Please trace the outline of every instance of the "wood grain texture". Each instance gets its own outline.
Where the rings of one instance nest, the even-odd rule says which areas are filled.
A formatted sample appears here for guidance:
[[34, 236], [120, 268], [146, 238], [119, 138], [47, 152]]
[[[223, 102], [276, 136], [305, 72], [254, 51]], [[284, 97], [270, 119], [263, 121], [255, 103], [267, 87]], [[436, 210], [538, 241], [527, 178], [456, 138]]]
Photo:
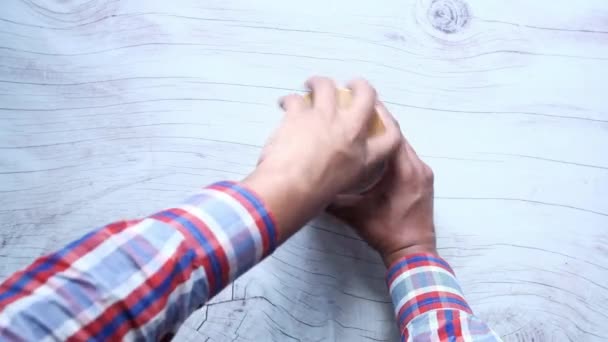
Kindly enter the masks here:
[[[0, 279], [93, 228], [114, 220], [142, 216], [177, 202], [198, 187], [219, 179], [240, 179], [253, 168], [262, 144], [282, 115], [275, 106], [277, 97], [300, 89], [299, 83], [312, 74], [326, 74], [343, 81], [362, 75], [372, 80], [413, 145], [436, 172], [436, 211], [440, 251], [456, 271], [471, 306], [507, 341], [608, 341], [608, 181], [608, 109], [605, 86], [608, 75], [608, 3], [604, 0], [510, 0], [388, 0], [369, 2], [310, 0], [304, 3], [268, 1], [3, 0], [0, 10]], [[237, 281], [187, 321], [176, 339], [188, 341], [393, 341], [398, 337], [383, 279], [384, 269], [376, 255], [356, 235], [325, 216], [314, 221], [263, 263]]]

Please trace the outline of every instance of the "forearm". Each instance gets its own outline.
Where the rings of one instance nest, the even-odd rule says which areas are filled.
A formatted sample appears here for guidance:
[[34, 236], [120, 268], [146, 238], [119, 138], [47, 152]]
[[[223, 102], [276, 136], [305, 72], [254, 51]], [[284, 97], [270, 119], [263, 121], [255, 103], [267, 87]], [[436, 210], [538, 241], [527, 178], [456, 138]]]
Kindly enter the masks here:
[[162, 211], [142, 220], [115, 223], [91, 233], [54, 254], [39, 259], [26, 269], [7, 279], [0, 287], [0, 336], [20, 338], [28, 340], [41, 340], [46, 337], [79, 340], [92, 338], [117, 340], [126, 337], [146, 337], [152, 339], [159, 339], [175, 332], [181, 322], [229, 283], [274, 250], [277, 244], [279, 231], [267, 208], [253, 192], [233, 183], [221, 182], [206, 188], [178, 207]]
[[500, 339], [486, 324], [474, 316], [462, 293], [452, 270], [445, 260], [432, 253], [419, 253], [406, 255], [392, 262], [387, 273], [387, 282], [394, 307], [398, 324], [403, 341], [417, 340], [432, 341], [449, 341], [463, 339], [469, 341], [499, 341]]

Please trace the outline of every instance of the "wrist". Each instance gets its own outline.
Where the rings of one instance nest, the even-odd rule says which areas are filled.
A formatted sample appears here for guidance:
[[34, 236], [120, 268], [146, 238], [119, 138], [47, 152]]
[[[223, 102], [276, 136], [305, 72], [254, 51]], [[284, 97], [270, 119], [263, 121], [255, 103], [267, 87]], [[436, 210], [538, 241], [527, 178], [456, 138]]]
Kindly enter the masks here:
[[419, 245], [414, 245], [397, 249], [387, 253], [381, 253], [382, 258], [384, 263], [387, 268], [397, 261], [409, 255], [424, 253], [425, 254], [431, 254], [435, 256], [439, 256], [434, 244], [430, 244], [426, 245], [423, 244]]
[[286, 167], [281, 167], [263, 162], [247, 177], [242, 181], [243, 185], [253, 190], [261, 198], [275, 218], [280, 242], [284, 241], [293, 234], [328, 205], [333, 196], [325, 192], [323, 188], [312, 183], [297, 169]]

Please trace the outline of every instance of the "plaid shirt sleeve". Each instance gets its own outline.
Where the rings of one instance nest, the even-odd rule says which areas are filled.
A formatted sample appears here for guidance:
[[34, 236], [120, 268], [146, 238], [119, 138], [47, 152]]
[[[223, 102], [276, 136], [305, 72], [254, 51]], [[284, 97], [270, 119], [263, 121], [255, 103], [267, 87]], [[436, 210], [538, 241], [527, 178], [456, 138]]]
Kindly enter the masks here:
[[273, 251], [277, 243], [277, 231], [272, 217], [256, 195], [236, 183], [220, 182], [206, 188], [181, 205], [140, 220], [117, 222], [92, 232], [55, 253], [38, 259], [27, 268], [13, 275], [0, 285], [0, 340], [31, 341], [64, 340], [70, 341], [139, 339], [156, 340], [170, 337], [187, 317], [221, 289]]
[[387, 273], [387, 282], [394, 306], [402, 341], [502, 341], [485, 323], [474, 316], [464, 297], [451, 268], [446, 261], [432, 254], [421, 253], [406, 256], [392, 264]]

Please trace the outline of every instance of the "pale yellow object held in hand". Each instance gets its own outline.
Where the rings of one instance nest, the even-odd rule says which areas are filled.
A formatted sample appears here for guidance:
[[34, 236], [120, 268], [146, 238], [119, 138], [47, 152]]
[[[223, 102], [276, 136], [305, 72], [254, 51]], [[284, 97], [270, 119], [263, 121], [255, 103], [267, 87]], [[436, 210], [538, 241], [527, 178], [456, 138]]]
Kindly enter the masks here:
[[[383, 163], [374, 167], [370, 170], [368, 170], [368, 176], [365, 177], [365, 181], [357, 185], [356, 187], [345, 192], [345, 194], [360, 194], [366, 192], [379, 182], [383, 175], [386, 168], [386, 164], [384, 161]], [[385, 132], [385, 127], [381, 118], [374, 108], [374, 115], [369, 126], [368, 137], [379, 135]], [[345, 88], [338, 88], [338, 106], [342, 108], [350, 105], [352, 100], [352, 95], [350, 90]], [[312, 93], [308, 93], [304, 95], [304, 99], [310, 106], [312, 103]]]
[[[368, 133], [370, 137], [384, 133], [385, 127], [378, 113], [374, 111], [374, 116], [371, 121]], [[338, 107], [346, 107], [350, 105], [352, 100], [352, 95], [350, 90], [345, 88], [339, 88], [338, 91]], [[304, 94], [304, 99], [308, 104], [312, 104], [312, 97], [311, 93]]]

